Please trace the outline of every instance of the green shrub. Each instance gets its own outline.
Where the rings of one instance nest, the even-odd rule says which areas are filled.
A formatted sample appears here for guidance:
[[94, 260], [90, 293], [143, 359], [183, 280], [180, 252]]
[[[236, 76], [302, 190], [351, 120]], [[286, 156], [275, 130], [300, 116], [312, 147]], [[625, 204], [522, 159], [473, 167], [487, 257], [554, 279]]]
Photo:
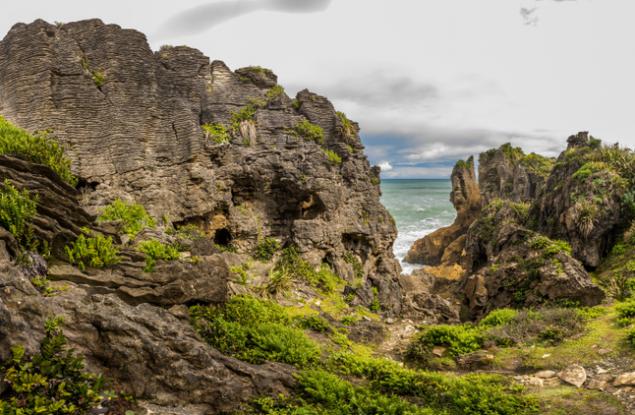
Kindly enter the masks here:
[[276, 263], [271, 275], [271, 280], [268, 288], [270, 292], [275, 292], [285, 287], [293, 281], [303, 281], [312, 286], [319, 288], [324, 292], [329, 293], [333, 291], [341, 279], [333, 273], [327, 264], [322, 264], [318, 272], [307, 262], [302, 258], [294, 246], [290, 246], [283, 249], [280, 257]]
[[232, 113], [230, 119], [231, 131], [235, 134], [239, 133], [240, 128], [240, 124], [244, 121], [249, 121], [254, 119], [257, 111], [257, 107], [253, 104], [249, 104]]
[[117, 199], [104, 209], [103, 213], [98, 217], [98, 222], [115, 222], [120, 221], [122, 224], [122, 231], [131, 237], [135, 237], [142, 229], [155, 227], [155, 221], [147, 212], [144, 207], [140, 204], [125, 202], [120, 199]]
[[329, 161], [333, 164], [334, 164], [338, 165], [342, 163], [342, 157], [340, 156], [335, 152], [331, 150], [327, 149], [323, 149], [323, 151]]
[[91, 73], [91, 77], [96, 87], [100, 88], [105, 84], [106, 80], [105, 74], [101, 71], [97, 70]]
[[349, 137], [353, 137], [355, 134], [355, 128], [352, 123], [348, 118], [345, 113], [338, 111], [336, 113], [339, 120], [342, 125], [343, 131], [345, 136]]
[[70, 263], [78, 266], [79, 269], [83, 271], [88, 266], [95, 268], [102, 268], [114, 265], [120, 262], [118, 255], [120, 250], [115, 246], [111, 237], [106, 237], [100, 234], [93, 237], [87, 237], [82, 233], [75, 241], [65, 247], [66, 254]]
[[446, 347], [449, 354], [456, 357], [465, 354], [481, 349], [484, 341], [482, 334], [478, 329], [470, 325], [437, 325], [426, 328], [420, 336], [411, 344], [407, 355], [413, 360], [420, 360], [428, 355], [428, 352], [435, 346], [441, 346]]
[[515, 318], [518, 314], [517, 310], [506, 308], [501, 309], [493, 310], [485, 317], [479, 322], [479, 325], [492, 327], [507, 324]]
[[266, 237], [258, 243], [255, 249], [254, 258], [264, 261], [268, 261], [272, 259], [275, 253], [279, 251], [281, 247], [279, 242], [274, 238], [270, 237]]
[[0, 185], [0, 225], [10, 232], [21, 244], [26, 245], [30, 244], [31, 235], [30, 224], [36, 213], [37, 203], [37, 197], [31, 196], [27, 190], [18, 191], [6, 178], [2, 185]]
[[621, 303], [616, 306], [617, 314], [619, 319], [630, 320], [635, 319], [635, 299], [631, 299], [622, 303]]
[[482, 374], [474, 374], [459, 376], [408, 369], [402, 367], [396, 362], [385, 359], [362, 357], [346, 352], [337, 352], [330, 357], [329, 366], [334, 371], [346, 376], [362, 377], [369, 381], [373, 390], [378, 392], [413, 397], [420, 405], [434, 408], [439, 413], [458, 415], [468, 414], [473, 415], [507, 415], [538, 414], [538, 408], [534, 399], [522, 394], [522, 388], [511, 384], [502, 376]]
[[286, 363], [301, 367], [314, 364], [318, 361], [320, 353], [318, 346], [306, 336], [302, 330], [292, 326], [291, 321], [284, 309], [275, 303], [246, 296], [234, 296], [223, 307], [194, 306], [190, 307], [190, 312], [192, 323], [195, 328], [208, 343], [222, 352], [252, 363], [261, 363], [268, 360]]
[[299, 136], [304, 138], [315, 142], [319, 144], [324, 144], [324, 130], [318, 125], [314, 124], [307, 120], [304, 119], [294, 126], [294, 132]]
[[26, 356], [24, 348], [19, 346], [12, 348], [12, 357], [7, 361], [0, 363], [0, 392], [0, 414], [15, 415], [58, 414], [77, 414], [88, 413], [92, 409], [97, 407], [101, 399], [100, 394], [103, 388], [103, 378], [85, 371], [83, 359], [75, 354], [73, 350], [67, 348], [67, 341], [59, 328], [59, 319], [47, 321], [45, 336], [40, 345], [40, 352], [31, 356]]
[[230, 142], [230, 137], [229, 133], [226, 128], [222, 124], [218, 123], [212, 123], [210, 124], [203, 124], [201, 127], [206, 134], [206, 136], [210, 138], [214, 143], [219, 144], [224, 144]]
[[63, 150], [59, 143], [48, 137], [47, 132], [42, 132], [32, 135], [8, 122], [7, 120], [0, 116], [0, 155], [10, 155], [36, 163], [45, 165], [52, 169], [61, 179], [72, 186], [77, 185], [77, 178], [71, 173], [71, 162], [64, 154]]
[[369, 309], [374, 312], [378, 312], [381, 311], [381, 304], [379, 298], [379, 293], [378, 288], [373, 286], [371, 289], [372, 297], [371, 304], [369, 305]]
[[565, 339], [583, 332], [585, 328], [586, 314], [574, 308], [567, 308], [558, 307], [541, 309], [536, 311], [521, 310], [514, 317], [503, 324], [491, 328], [483, 332], [484, 338], [501, 346], [508, 346], [520, 344], [529, 344], [540, 343], [557, 344]]
[[157, 260], [171, 261], [179, 259], [180, 255], [178, 247], [170, 244], [166, 244], [156, 240], [149, 240], [143, 241], [138, 245], [140, 251], [145, 254], [146, 265], [144, 269], [145, 272], [153, 272], [156, 265]]
[[267, 91], [265, 96], [266, 96], [267, 101], [270, 102], [276, 99], [284, 94], [284, 89], [283, 87], [279, 85], [275, 85], [275, 86], [271, 88]]
[[594, 174], [606, 170], [610, 170], [611, 168], [607, 163], [599, 161], [592, 161], [584, 164], [573, 174], [572, 178], [582, 181]]
[[244, 285], [248, 282], [249, 278], [248, 268], [249, 270], [249, 268], [247, 264], [243, 264], [239, 265], [230, 267], [230, 273], [237, 275], [239, 279], [239, 282]]

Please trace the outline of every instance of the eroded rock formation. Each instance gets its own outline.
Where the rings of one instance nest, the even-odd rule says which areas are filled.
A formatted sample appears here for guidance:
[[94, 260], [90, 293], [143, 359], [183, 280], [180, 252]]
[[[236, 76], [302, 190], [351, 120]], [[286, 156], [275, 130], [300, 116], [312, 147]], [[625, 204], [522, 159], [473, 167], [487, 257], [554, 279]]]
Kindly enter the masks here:
[[[277, 78], [271, 71], [256, 67], [232, 71], [220, 61], [211, 61], [197, 50], [186, 47], [164, 47], [152, 53], [143, 34], [93, 20], [55, 26], [39, 20], [29, 24], [16, 24], [0, 44], [0, 115], [28, 130], [50, 130], [65, 146], [81, 183], [82, 205], [93, 214], [117, 197], [132, 199], [146, 206], [155, 217], [166, 217], [178, 224], [196, 223], [220, 244], [230, 244], [247, 253], [264, 237], [271, 236], [295, 245], [315, 265], [327, 261], [339, 275], [353, 279], [352, 263], [343, 259], [352, 255], [361, 263], [365, 282], [358, 298], [370, 298], [370, 287], [376, 287], [386, 311], [399, 312], [399, 266], [390, 250], [397, 233], [393, 220], [379, 201], [378, 170], [370, 168], [357, 133], [358, 126], [337, 112], [326, 98], [302, 90], [293, 102], [277, 85]], [[305, 120], [319, 126], [325, 134], [314, 141], [297, 132], [297, 125]], [[202, 125], [220, 125], [229, 135], [218, 139], [203, 131]]]

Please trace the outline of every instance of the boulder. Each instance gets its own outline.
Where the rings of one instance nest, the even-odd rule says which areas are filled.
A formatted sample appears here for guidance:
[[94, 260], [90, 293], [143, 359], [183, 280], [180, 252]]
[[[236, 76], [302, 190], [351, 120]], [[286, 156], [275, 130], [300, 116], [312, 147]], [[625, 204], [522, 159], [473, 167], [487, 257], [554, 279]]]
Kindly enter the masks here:
[[617, 376], [613, 382], [613, 385], [617, 387], [628, 386], [635, 386], [635, 372], [626, 372], [628, 373], [623, 373]]
[[563, 381], [579, 388], [586, 382], [587, 378], [587, 374], [585, 369], [581, 365], [574, 364], [564, 369], [558, 373], [558, 377]]

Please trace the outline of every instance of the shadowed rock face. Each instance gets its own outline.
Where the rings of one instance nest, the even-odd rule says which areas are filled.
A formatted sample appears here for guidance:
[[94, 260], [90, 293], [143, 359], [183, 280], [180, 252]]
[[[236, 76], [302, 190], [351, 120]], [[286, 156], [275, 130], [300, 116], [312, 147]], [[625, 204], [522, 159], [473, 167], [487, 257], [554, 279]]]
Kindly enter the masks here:
[[[375, 285], [387, 312], [399, 312], [399, 266], [391, 252], [396, 233], [395, 223], [380, 203], [376, 169], [370, 168], [357, 133], [357, 124], [343, 121], [327, 99], [303, 90], [293, 103], [284, 93], [266, 95], [276, 83], [275, 73], [259, 68], [244, 68], [234, 73], [219, 61], [211, 61], [197, 50], [186, 47], [167, 47], [152, 53], [143, 34], [93, 20], [55, 26], [39, 20], [31, 24], [16, 24], [0, 44], [0, 114], [29, 131], [49, 129], [65, 146], [82, 185], [82, 205], [92, 214], [117, 197], [132, 199], [146, 206], [155, 217], [166, 215], [177, 223], [197, 223], [221, 243], [230, 242], [241, 250], [250, 251], [261, 237], [272, 236], [297, 245], [305, 257], [316, 264], [327, 260], [342, 277], [354, 278], [353, 266], [342, 258], [347, 252], [357, 257], [363, 266], [366, 292]], [[258, 107], [252, 119], [235, 122], [230, 144], [219, 144], [203, 132], [201, 124], [220, 123], [231, 129], [232, 115], [255, 101]], [[302, 120], [308, 120], [324, 129], [324, 141], [321, 145], [290, 132]], [[342, 164], [330, 162], [322, 149], [329, 149], [342, 157]], [[359, 298], [373, 298], [360, 292]]]
[[452, 185], [452, 191], [449, 197], [457, 212], [457, 216], [453, 224], [447, 227], [441, 228], [419, 240], [415, 242], [405, 258], [407, 262], [416, 263], [422, 263], [428, 265], [437, 265], [441, 263], [458, 263], [463, 249], [464, 235], [468, 228], [477, 217], [481, 207], [481, 198], [478, 184], [476, 180], [473, 156], [464, 161], [459, 161], [453, 169], [451, 177]]

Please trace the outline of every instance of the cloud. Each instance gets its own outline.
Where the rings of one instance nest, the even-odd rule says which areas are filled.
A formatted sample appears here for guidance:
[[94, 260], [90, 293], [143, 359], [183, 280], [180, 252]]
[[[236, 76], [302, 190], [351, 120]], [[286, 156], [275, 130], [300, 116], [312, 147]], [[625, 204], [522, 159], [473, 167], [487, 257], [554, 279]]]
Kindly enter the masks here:
[[[538, 22], [539, 22], [539, 18], [538, 13], [539, 7], [535, 6], [536, 7], [520, 7], [520, 13], [521, 17], [525, 25], [532, 26], [537, 26]], [[578, 0], [547, 0], [549, 1], [561, 3], [566, 2], [574, 2]], [[527, 1], [532, 4], [541, 3], [545, 0], [528, 0], [524, 1], [527, 3]]]
[[330, 5], [332, 0], [225, 0], [193, 7], [178, 13], [167, 20], [161, 25], [157, 34], [156, 38], [165, 38], [170, 36], [191, 35], [199, 34], [221, 23], [257, 11], [273, 11], [291, 13], [312, 13], [326, 10]]
[[378, 163], [378, 165], [383, 173], [391, 170], [393, 169], [393, 166], [387, 161], [382, 161]]

